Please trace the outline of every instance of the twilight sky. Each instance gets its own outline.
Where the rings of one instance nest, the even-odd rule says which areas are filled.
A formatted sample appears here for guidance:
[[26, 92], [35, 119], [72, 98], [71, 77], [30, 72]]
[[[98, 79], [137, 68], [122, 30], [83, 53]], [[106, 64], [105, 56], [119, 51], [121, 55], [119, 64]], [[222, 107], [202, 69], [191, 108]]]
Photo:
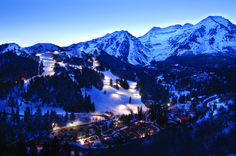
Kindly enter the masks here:
[[154, 26], [161, 27], [165, 27], [171, 25], [189, 23], [195, 24], [210, 15], [217, 15], [225, 17], [235, 24], [236, 24], [236, 0], [0, 0], [0, 44], [14, 42], [23, 47], [26, 46], [30, 46], [37, 43], [53, 43], [61, 46], [65, 46], [103, 36], [114, 31], [127, 30], [136, 37], [143, 35]]

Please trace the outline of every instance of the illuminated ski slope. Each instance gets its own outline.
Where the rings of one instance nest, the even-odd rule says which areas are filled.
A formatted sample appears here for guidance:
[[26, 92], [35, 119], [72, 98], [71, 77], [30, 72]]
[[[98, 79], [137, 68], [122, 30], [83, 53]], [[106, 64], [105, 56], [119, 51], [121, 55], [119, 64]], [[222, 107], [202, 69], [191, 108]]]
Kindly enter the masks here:
[[[126, 90], [119, 86], [119, 90], [115, 89], [115, 88], [110, 86], [110, 79], [114, 80], [113, 81], [113, 86], [115, 83], [117, 81], [115, 80], [119, 78], [115, 76], [109, 71], [104, 71], [106, 72], [103, 72], [105, 76], [104, 82], [104, 86], [102, 91], [99, 90], [94, 87], [93, 88], [86, 91], [87, 94], [91, 96], [91, 100], [95, 102], [95, 108], [96, 112], [103, 113], [106, 111], [111, 111], [116, 114], [129, 114], [131, 109], [135, 113], [137, 113], [137, 106], [141, 107], [142, 105], [143, 111], [147, 109], [143, 103], [141, 101], [141, 97], [138, 92], [135, 88], [136, 86], [136, 82], [128, 81], [130, 88], [129, 90]], [[129, 100], [131, 96], [131, 104], [129, 104]], [[103, 92], [105, 91], [106, 93]]]
[[50, 52], [47, 52], [43, 53], [39, 53], [35, 55], [40, 57], [40, 61], [41, 60], [43, 61], [44, 69], [43, 67], [44, 72], [41, 74], [44, 76], [49, 75], [51, 75], [49, 76], [54, 75], [54, 69], [53, 71], [54, 65], [56, 62], [53, 60], [52, 55]]
[[[91, 96], [91, 101], [95, 103], [95, 108], [96, 112], [100, 113], [104, 113], [106, 111], [111, 111], [117, 114], [129, 114], [131, 109], [135, 114], [137, 111], [137, 106], [141, 107], [141, 105], [144, 111], [146, 109], [145, 105], [141, 102], [141, 97], [138, 92], [135, 88], [137, 83], [136, 82], [128, 81], [130, 88], [129, 90], [125, 90], [120, 85], [118, 90], [113, 87], [110, 86], [110, 79], [114, 80], [113, 81], [113, 86], [115, 83], [117, 81], [115, 80], [119, 78], [115, 76], [109, 71], [104, 71], [106, 72], [103, 72], [105, 76], [104, 82], [104, 86], [102, 91], [99, 90], [94, 87], [91, 89], [86, 89], [86, 93]], [[37, 54], [43, 62], [44, 66], [44, 71], [42, 75], [44, 76], [47, 75], [53, 75], [54, 73], [53, 69], [56, 62], [53, 60], [52, 55], [50, 52], [44, 52], [46, 53]], [[100, 65], [99, 64], [93, 57], [93, 68], [94, 68]], [[66, 65], [59, 62], [60, 66], [64, 66]], [[129, 104], [129, 100], [131, 96], [131, 104]], [[85, 89], [82, 89], [83, 93], [85, 93]], [[105, 90], [106, 94], [103, 94]]]

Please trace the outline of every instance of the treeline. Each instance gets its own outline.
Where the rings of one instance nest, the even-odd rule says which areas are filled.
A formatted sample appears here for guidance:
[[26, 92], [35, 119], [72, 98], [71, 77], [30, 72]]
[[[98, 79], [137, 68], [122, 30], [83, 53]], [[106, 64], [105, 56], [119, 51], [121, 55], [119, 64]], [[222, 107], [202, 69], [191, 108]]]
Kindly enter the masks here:
[[103, 85], [103, 80], [105, 76], [103, 73], [97, 72], [94, 70], [90, 69], [87, 67], [83, 67], [81, 71], [78, 69], [74, 70], [74, 74], [75, 80], [79, 83], [79, 87], [81, 88], [85, 87], [86, 88], [90, 88], [91, 90], [92, 86], [93, 86], [100, 90], [102, 90], [104, 83]]
[[156, 78], [155, 76], [149, 75], [145, 73], [142, 73], [138, 74], [138, 78], [136, 89], [139, 90], [139, 94], [141, 95], [141, 99], [144, 104], [146, 100], [152, 100], [156, 103], [167, 103], [169, 100], [169, 88], [168, 86], [164, 86], [158, 83], [157, 84]]
[[0, 82], [3, 82], [21, 80], [22, 78], [27, 79], [27, 78], [32, 77], [38, 74], [39, 67], [39, 63], [36, 59], [34, 60], [26, 57], [20, 56], [19, 57], [16, 53], [10, 52], [5, 52], [7, 53], [0, 54]]
[[81, 89], [77, 82], [73, 82], [69, 75], [64, 73], [62, 73], [62, 74], [50, 76], [42, 77], [36, 77], [32, 80], [30, 82], [27, 89], [27, 92], [24, 93], [23, 96], [26, 101], [36, 102], [40, 99], [42, 103], [42, 105], [46, 104], [55, 106], [62, 107], [67, 111], [72, 112], [84, 112], [95, 111], [94, 104], [95, 103], [92, 103], [90, 98], [86, 97], [84, 98], [82, 95]]
[[122, 88], [123, 88], [127, 90], [129, 89], [129, 85], [126, 79], [125, 79], [119, 78], [121, 79], [116, 79], [116, 83], [114, 84], [113, 85], [113, 81], [114, 80], [110, 79], [110, 84], [109, 82], [110, 86], [111, 86], [117, 89], [119, 89], [118, 83]]
[[0, 137], [1, 143], [5, 143], [7, 145], [12, 145], [19, 141], [21, 141], [25, 142], [50, 130], [55, 126], [57, 126], [62, 127], [67, 125], [67, 123], [72, 122], [76, 120], [74, 112], [71, 112], [70, 116], [66, 111], [66, 115], [58, 115], [57, 112], [52, 110], [47, 112], [43, 114], [40, 106], [38, 106], [36, 112], [32, 114], [32, 109], [28, 105], [24, 111], [24, 116], [20, 115], [20, 108], [18, 105], [14, 107], [12, 106], [11, 113], [10, 117], [4, 110], [2, 114], [0, 114], [0, 126], [1, 130], [0, 133]]
[[[178, 91], [190, 91], [190, 97], [196, 97], [204, 95], [209, 96], [211, 96], [215, 94], [223, 94], [231, 92], [236, 92], [236, 82], [234, 81], [236, 78], [236, 72], [235, 68], [209, 68], [201, 69], [201, 71], [199, 71], [193, 68], [192, 70], [188, 69], [184, 71], [176, 72], [169, 72], [168, 75], [165, 71], [163, 75], [164, 79], [159, 81], [161, 84], [163, 80], [166, 83], [174, 84], [175, 90]], [[207, 76], [200, 76], [204, 74]]]

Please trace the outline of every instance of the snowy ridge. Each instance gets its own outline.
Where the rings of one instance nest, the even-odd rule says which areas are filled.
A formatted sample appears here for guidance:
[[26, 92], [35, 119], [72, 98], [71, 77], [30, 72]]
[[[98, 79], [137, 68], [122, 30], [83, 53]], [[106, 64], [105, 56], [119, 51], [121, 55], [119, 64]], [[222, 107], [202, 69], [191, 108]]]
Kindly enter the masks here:
[[64, 49], [56, 45], [49, 43], [39, 43], [32, 46], [24, 48], [31, 53], [43, 53], [48, 51], [52, 52], [57, 51], [64, 51]]
[[127, 31], [124, 30], [106, 34], [105, 36], [88, 41], [70, 45], [67, 47], [60, 47], [56, 45], [48, 43], [39, 43], [29, 47], [22, 48], [16, 44], [8, 44], [8, 48], [4, 45], [0, 46], [6, 48], [0, 48], [0, 52], [4, 52], [8, 49], [14, 49], [17, 51], [24, 51], [28, 53], [43, 53], [47, 51], [54, 52], [54, 51], [65, 52], [71, 56], [77, 56], [81, 57], [82, 55], [81, 51], [95, 55], [99, 55], [99, 50], [101, 49], [105, 51], [110, 55], [118, 58], [124, 62], [130, 63], [134, 65], [148, 65], [152, 61], [162, 61], [171, 56], [195, 55], [202, 54], [231, 56], [236, 57], [236, 26], [227, 19], [220, 16], [209, 16], [195, 25], [188, 23], [181, 25], [175, 25], [164, 28], [154, 27], [144, 35], [138, 38], [132, 35]]
[[17, 44], [15, 43], [8, 43], [6, 44], [0, 45], [0, 53], [5, 53], [11, 51], [11, 52], [15, 52], [18, 56], [22, 54], [22, 53], [26, 53], [28, 51], [26, 51]]
[[148, 63], [147, 60], [147, 54], [149, 53], [149, 49], [144, 46], [136, 37], [132, 36], [129, 32], [125, 31], [117, 31], [110, 34], [109, 33], [107, 34], [103, 37], [91, 40], [92, 41], [83, 42], [76, 44], [74, 44], [68, 47], [65, 47], [65, 49], [70, 51], [74, 53], [72, 54], [81, 55], [78, 53], [82, 50], [88, 53], [93, 54], [96, 49], [102, 49], [111, 55], [121, 59], [122, 61], [127, 62], [128, 62], [135, 65], [144, 63]]
[[8, 52], [12, 52], [19, 56], [20, 56], [34, 60], [38, 61], [38, 59], [30, 54], [26, 49], [19, 46], [18, 44], [14, 43], [8, 43], [0, 45], [0, 54], [2, 54]]
[[143, 36], [139, 37], [140, 41], [145, 45], [150, 48], [152, 52], [150, 57], [153, 56], [154, 60], [159, 61], [164, 60], [170, 56], [192, 55], [203, 54], [219, 55], [223, 55], [236, 56], [236, 26], [226, 19], [220, 16], [210, 16], [195, 25], [189, 24], [188, 23], [183, 26], [177, 25], [165, 28], [159, 28], [153, 27], [148, 33]]

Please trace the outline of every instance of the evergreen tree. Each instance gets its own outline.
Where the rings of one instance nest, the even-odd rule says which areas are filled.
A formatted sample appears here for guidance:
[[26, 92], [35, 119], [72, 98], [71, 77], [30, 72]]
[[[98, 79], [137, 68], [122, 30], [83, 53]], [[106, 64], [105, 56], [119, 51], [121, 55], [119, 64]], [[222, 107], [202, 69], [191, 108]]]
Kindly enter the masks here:
[[3, 115], [3, 122], [6, 123], [6, 118], [7, 118], [5, 109], [4, 108]]
[[152, 104], [151, 107], [150, 111], [151, 115], [151, 121], [152, 121], [156, 120], [157, 114], [157, 108], [156, 104]]
[[162, 108], [161, 107], [159, 103], [157, 106], [157, 122], [158, 124], [162, 124], [163, 114]]
[[18, 124], [20, 120], [19, 113], [19, 106], [17, 104], [16, 113], [16, 123]]
[[126, 79], [124, 79], [123, 85], [124, 87], [123, 88], [128, 90], [129, 89], [129, 85]]
[[129, 104], [131, 104], [131, 99], [132, 101], [131, 97], [131, 95], [129, 99]]
[[131, 108], [130, 113], [130, 119], [133, 120], [133, 110]]
[[50, 115], [50, 123], [57, 123], [57, 115], [55, 111], [51, 110]]
[[30, 121], [30, 108], [27, 106], [24, 112], [24, 121], [25, 123], [29, 123]]
[[44, 71], [43, 69], [44, 65], [43, 67], [43, 61], [40, 61], [39, 72], [39, 73], [41, 76]]
[[35, 112], [36, 120], [36, 124], [38, 129], [42, 129], [41, 119], [42, 115], [42, 111], [41, 111], [40, 107], [38, 107], [36, 113]]
[[12, 105], [11, 110], [11, 117], [13, 124], [15, 121], [15, 113]]
[[47, 111], [43, 116], [43, 127], [42, 125], [43, 129], [44, 130], [49, 130], [51, 128], [51, 124], [49, 120], [49, 111]]
[[110, 81], [110, 86], [113, 86], [113, 82], [111, 78]]
[[71, 112], [70, 119], [72, 122], [75, 121], [75, 116], [74, 112]]
[[140, 120], [144, 119], [143, 118], [142, 106], [141, 106], [139, 111], [138, 114], [138, 119]]
[[64, 125], [66, 125], [68, 121], [69, 117], [68, 119], [68, 114], [67, 111], [64, 119]]

